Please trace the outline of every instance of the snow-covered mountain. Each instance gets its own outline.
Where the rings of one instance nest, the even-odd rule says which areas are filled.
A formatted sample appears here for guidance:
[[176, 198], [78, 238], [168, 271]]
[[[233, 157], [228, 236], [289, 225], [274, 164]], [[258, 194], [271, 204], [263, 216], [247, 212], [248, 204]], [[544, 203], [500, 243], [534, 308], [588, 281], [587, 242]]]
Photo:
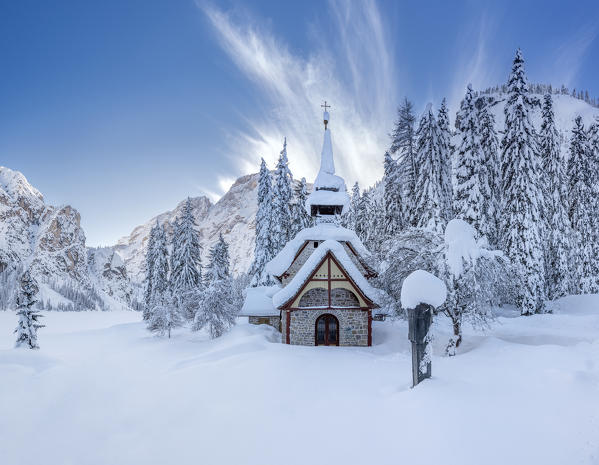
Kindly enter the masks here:
[[92, 253], [94, 266], [90, 267], [84, 232], [81, 227], [79, 213], [72, 207], [68, 205], [58, 207], [47, 205], [41, 193], [29, 183], [23, 174], [5, 167], [0, 167], [0, 273], [29, 267], [41, 286], [41, 297], [45, 304], [56, 305], [66, 308], [70, 305], [88, 308], [112, 308], [128, 304], [129, 282], [124, 267], [118, 271], [119, 275], [103, 272], [107, 263], [110, 267], [114, 259], [112, 250], [107, 256]]
[[[239, 274], [248, 270], [252, 260], [255, 236], [255, 217], [257, 209], [257, 196], [258, 174], [251, 174], [238, 178], [228, 192], [216, 203], [212, 204], [208, 198], [204, 196], [192, 198], [193, 211], [200, 237], [202, 248], [202, 263], [207, 264], [209, 249], [218, 239], [220, 232], [228, 244], [231, 263], [231, 269], [234, 274]], [[120, 239], [114, 249], [124, 258], [127, 269], [134, 283], [141, 283], [145, 275], [145, 268], [144, 263], [148, 237], [152, 227], [157, 221], [161, 224], [165, 224], [169, 241], [172, 234], [172, 225], [176, 217], [180, 215], [186, 200], [182, 200], [175, 209], [163, 213], [151, 219], [146, 223], [135, 228], [130, 235]]]

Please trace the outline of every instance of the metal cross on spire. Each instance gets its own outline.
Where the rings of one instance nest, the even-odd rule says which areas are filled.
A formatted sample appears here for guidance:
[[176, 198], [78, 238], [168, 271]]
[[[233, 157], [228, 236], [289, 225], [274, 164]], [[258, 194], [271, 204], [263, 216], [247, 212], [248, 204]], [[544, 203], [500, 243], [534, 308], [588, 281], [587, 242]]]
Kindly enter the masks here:
[[326, 99], [323, 105], [320, 106], [323, 107], [325, 112], [327, 111], [327, 108], [331, 108], [331, 106], [329, 105], [327, 105]]

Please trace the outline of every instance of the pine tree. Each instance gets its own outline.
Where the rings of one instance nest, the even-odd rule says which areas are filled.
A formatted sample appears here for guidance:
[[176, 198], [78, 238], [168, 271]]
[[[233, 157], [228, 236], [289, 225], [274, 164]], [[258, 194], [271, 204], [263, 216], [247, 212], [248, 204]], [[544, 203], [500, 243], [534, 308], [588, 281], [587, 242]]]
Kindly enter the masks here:
[[387, 151], [384, 157], [384, 175], [383, 179], [384, 195], [384, 223], [385, 237], [390, 238], [396, 235], [404, 226], [402, 207], [401, 187], [399, 172], [399, 168], [396, 162]]
[[155, 239], [159, 226], [157, 221], [150, 231], [146, 251], [145, 267], [146, 271], [144, 297], [143, 320], [146, 321], [150, 318], [152, 289], [152, 274], [155, 258]]
[[454, 217], [453, 212], [453, 193], [452, 178], [453, 156], [454, 148], [451, 142], [451, 134], [449, 122], [449, 118], [447, 106], [445, 97], [443, 99], [438, 113], [437, 122], [439, 128], [440, 142], [441, 176], [441, 184], [444, 194], [446, 211], [444, 215], [448, 220]]
[[18, 325], [14, 332], [17, 334], [16, 347], [26, 347], [30, 349], [39, 349], [37, 337], [37, 329], [45, 327], [38, 321], [42, 316], [34, 307], [37, 302], [37, 296], [39, 292], [39, 288], [36, 281], [31, 274], [29, 269], [22, 274], [16, 300], [17, 308], [17, 314], [19, 317]]
[[219, 337], [234, 325], [239, 308], [236, 307], [231, 278], [227, 278], [214, 281], [205, 289], [200, 300], [198, 309], [193, 323], [192, 330], [197, 331], [207, 327], [209, 333], [211, 338]]
[[462, 106], [460, 123], [461, 141], [457, 151], [455, 175], [456, 183], [454, 196], [456, 217], [470, 223], [479, 234], [488, 238], [492, 231], [491, 219], [488, 214], [489, 203], [492, 193], [489, 185], [488, 166], [481, 145], [481, 130], [475, 105], [472, 86], [468, 85], [466, 95]]
[[369, 232], [370, 219], [373, 209], [369, 190], [365, 190], [360, 197], [355, 212], [355, 226], [354, 231], [360, 240], [364, 243], [368, 242], [370, 231]]
[[516, 269], [519, 277], [520, 288], [517, 303], [523, 315], [528, 315], [544, 310], [544, 263], [540, 231], [542, 206], [541, 176], [539, 150], [537, 146], [536, 134], [529, 115], [532, 107], [524, 69], [524, 62], [521, 51], [517, 49], [508, 83], [507, 101], [504, 109], [505, 117], [505, 128], [502, 146], [503, 207], [502, 226], [502, 240], [504, 248]]
[[229, 273], [229, 257], [227, 245], [220, 234], [219, 240], [210, 251], [210, 262], [208, 267], [210, 279], [209, 284], [202, 294], [192, 328], [196, 332], [207, 326], [211, 338], [219, 337], [235, 323], [235, 319], [239, 309], [236, 305], [236, 300], [234, 295], [232, 279]]
[[432, 107], [429, 103], [422, 117], [416, 134], [417, 140], [417, 148], [416, 157], [418, 168], [418, 176], [416, 184], [414, 199], [415, 203], [414, 216], [412, 223], [419, 227], [442, 233], [448, 220], [447, 215], [448, 209], [446, 195], [442, 181], [442, 175], [441, 144], [439, 129], [432, 111]]
[[275, 172], [275, 183], [273, 187], [273, 194], [272, 198], [273, 208], [273, 221], [271, 227], [271, 235], [275, 254], [279, 252], [290, 239], [291, 229], [291, 219], [290, 208], [292, 197], [292, 191], [291, 187], [292, 181], [292, 176], [288, 166], [287, 152], [285, 139], [283, 150], [281, 151]]
[[488, 109], [488, 105], [483, 105], [478, 112], [478, 119], [480, 131], [480, 145], [483, 155], [483, 162], [486, 168], [487, 181], [483, 182], [483, 186], [491, 192], [486, 192], [489, 197], [485, 203], [487, 223], [487, 229], [485, 233], [489, 242], [493, 247], [497, 246], [499, 239], [498, 237], [500, 225], [501, 207], [501, 175], [500, 150], [498, 138], [495, 126], [495, 120], [494, 116]]
[[273, 214], [272, 189], [271, 176], [264, 160], [262, 159], [261, 163], [258, 188], [258, 208], [256, 216], [256, 233], [254, 253], [254, 260], [250, 269], [250, 274], [252, 277], [251, 285], [254, 287], [259, 286], [269, 286], [274, 284], [273, 278], [264, 272], [265, 265], [274, 257], [275, 253], [271, 228], [273, 221]]
[[545, 250], [545, 260], [548, 298], [553, 299], [565, 296], [569, 291], [570, 286], [569, 279], [570, 275], [569, 264], [569, 221], [567, 213], [568, 209], [568, 194], [565, 162], [560, 151], [560, 137], [555, 125], [552, 98], [550, 94], [545, 94], [542, 112], [542, 124], [539, 136], [541, 155], [543, 163], [543, 185], [545, 189], [546, 208], [545, 215], [547, 238]]
[[417, 176], [417, 171], [414, 124], [415, 124], [415, 117], [413, 113], [413, 104], [406, 97], [398, 109], [398, 119], [391, 135], [392, 141], [389, 151], [390, 155], [396, 155], [399, 171], [400, 184], [404, 187], [401, 196], [404, 202], [404, 218], [409, 220], [414, 218], [414, 210], [415, 206], [414, 197], [415, 187]]
[[594, 242], [596, 238], [596, 233], [594, 229], [594, 205], [596, 201], [593, 196], [595, 188], [593, 184], [595, 174], [592, 171], [592, 159], [588, 140], [581, 117], [577, 115], [572, 132], [568, 165], [569, 193], [569, 216], [575, 239], [574, 246], [575, 290], [582, 293], [598, 293], [598, 282], [599, 276], [597, 272]]
[[342, 217], [342, 226], [351, 230], [356, 231], [356, 221], [359, 203], [360, 201], [360, 191], [358, 182], [356, 182], [353, 187], [348, 210]]
[[201, 248], [199, 234], [195, 228], [196, 226], [191, 201], [188, 197], [180, 217], [175, 223], [171, 260], [171, 288], [173, 296], [177, 302], [181, 314], [190, 319], [194, 317], [198, 293], [201, 289], [203, 282], [201, 268]]
[[157, 227], [155, 234], [153, 252], [154, 256], [151, 273], [152, 277], [151, 285], [152, 289], [150, 301], [150, 309], [148, 321], [148, 329], [161, 335], [168, 334], [170, 339], [171, 329], [181, 325], [181, 318], [177, 306], [172, 300], [169, 283], [169, 261], [167, 245], [167, 240], [164, 225]]
[[291, 228], [292, 232], [289, 238], [293, 238], [302, 230], [312, 226], [312, 219], [306, 209], [306, 200], [308, 196], [307, 187], [305, 178], [302, 178], [299, 184], [294, 188], [294, 201], [291, 206]]
[[216, 281], [230, 278], [229, 265], [229, 257], [228, 246], [223, 237], [222, 234], [219, 234], [219, 240], [211, 249], [209, 253], [209, 260], [210, 260], [207, 272], [207, 277], [208, 283]]

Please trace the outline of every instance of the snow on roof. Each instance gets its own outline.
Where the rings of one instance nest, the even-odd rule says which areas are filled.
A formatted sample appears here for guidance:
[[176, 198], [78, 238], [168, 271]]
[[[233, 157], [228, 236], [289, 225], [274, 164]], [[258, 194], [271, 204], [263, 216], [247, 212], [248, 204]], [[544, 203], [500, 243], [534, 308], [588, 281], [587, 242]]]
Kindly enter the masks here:
[[313, 191], [320, 189], [335, 189], [339, 191], [347, 191], [346, 185], [344, 180], [342, 177], [320, 170], [316, 178], [314, 183], [314, 187]]
[[380, 301], [380, 291], [372, 287], [350, 259], [342, 245], [337, 240], [329, 239], [319, 245], [290, 282], [273, 296], [273, 303], [276, 307], [280, 307], [294, 297], [326, 255], [330, 251], [334, 256], [353, 281], [367, 298], [376, 304]]
[[273, 276], [281, 276], [291, 265], [299, 249], [303, 246], [306, 241], [323, 241], [330, 240], [350, 243], [360, 258], [365, 259], [369, 258], [371, 255], [354, 232], [348, 229], [329, 223], [323, 223], [310, 228], [306, 228], [302, 230], [291, 240], [284, 247], [265, 267], [266, 272]]
[[274, 306], [272, 296], [281, 289], [279, 286], [262, 286], [258, 287], [251, 287], [246, 289], [246, 297], [239, 315], [242, 316], [279, 316], [279, 311]]
[[415, 308], [418, 304], [423, 303], [437, 307], [441, 306], [445, 302], [447, 293], [446, 287], [443, 281], [430, 273], [423, 270], [416, 270], [405, 278], [401, 290], [401, 304], [403, 308]]
[[327, 190], [318, 190], [320, 191], [313, 190], [306, 200], [306, 209], [309, 215], [311, 212], [311, 205], [319, 205], [342, 206], [342, 214], [349, 209], [350, 198], [345, 190], [336, 192]]

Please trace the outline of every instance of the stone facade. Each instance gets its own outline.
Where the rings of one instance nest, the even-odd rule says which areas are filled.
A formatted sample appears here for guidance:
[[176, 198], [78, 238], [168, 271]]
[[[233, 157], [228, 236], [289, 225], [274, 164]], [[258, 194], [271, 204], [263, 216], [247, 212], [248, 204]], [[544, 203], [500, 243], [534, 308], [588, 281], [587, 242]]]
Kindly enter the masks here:
[[250, 324], [260, 325], [261, 324], [265, 324], [269, 325], [273, 327], [279, 331], [281, 330], [281, 318], [278, 316], [249, 316], [248, 320]]
[[299, 306], [304, 308], [317, 307], [328, 307], [328, 289], [318, 288], [314, 288], [306, 292], [300, 299]]
[[331, 291], [331, 305], [334, 307], [351, 307], [353, 308], [360, 307], [358, 299], [354, 293], [346, 289], [340, 288], [333, 288]]
[[[328, 294], [328, 290], [321, 288], [314, 288], [305, 293], [301, 298], [299, 302], [299, 307], [305, 308], [322, 307], [329, 307]], [[331, 307], [342, 307], [359, 308], [360, 306], [358, 299], [354, 293], [349, 290], [341, 288], [333, 288], [331, 291]]]
[[[324, 314], [330, 314], [335, 316], [339, 322], [339, 346], [369, 346], [369, 309], [356, 309], [304, 309], [290, 311], [289, 343], [300, 345], [315, 345], [316, 327], [316, 321], [318, 317]], [[283, 310], [282, 327], [282, 342], [287, 343], [286, 338], [287, 312]]]

